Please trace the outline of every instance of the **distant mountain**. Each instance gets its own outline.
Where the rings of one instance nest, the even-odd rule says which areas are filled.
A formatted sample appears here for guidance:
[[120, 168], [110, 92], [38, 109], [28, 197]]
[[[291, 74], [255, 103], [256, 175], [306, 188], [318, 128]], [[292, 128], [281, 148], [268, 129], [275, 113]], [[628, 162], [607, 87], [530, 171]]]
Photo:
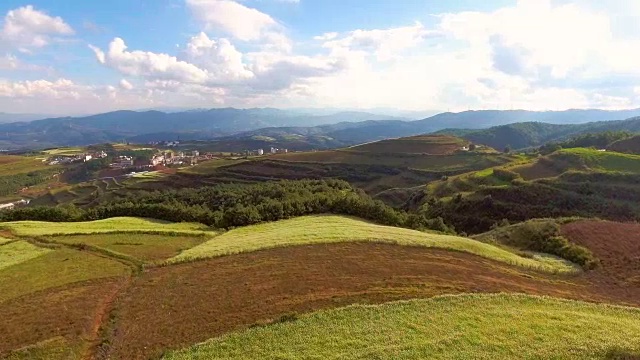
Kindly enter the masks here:
[[90, 116], [53, 118], [27, 122], [16, 122], [8, 124], [0, 124], [0, 143], [5, 147], [17, 148], [74, 145], [82, 145], [100, 142], [120, 141], [124, 139], [155, 141], [174, 139], [181, 137], [193, 139], [210, 139], [255, 129], [282, 126], [316, 126], [340, 122], [384, 119], [385, 116], [375, 114], [356, 112], [344, 112], [328, 115], [315, 116], [271, 108], [245, 109], [224, 108], [223, 109], [193, 110], [170, 113], [158, 111], [118, 111]]
[[[241, 109], [223, 108], [219, 109], [201, 109], [168, 113], [160, 111], [118, 111], [90, 116], [53, 118], [28, 122], [0, 124], [0, 145], [4, 148], [38, 148], [51, 146], [78, 145], [125, 140], [143, 142], [177, 139], [201, 140], [220, 138], [227, 141], [233, 138], [246, 139], [256, 136], [265, 136], [285, 140], [294, 137], [305, 143], [300, 137], [309, 137], [309, 144], [333, 147], [391, 138], [423, 134], [449, 129], [456, 129], [454, 135], [474, 136], [479, 140], [491, 142], [490, 146], [499, 148], [506, 143], [515, 148], [534, 146], [547, 139], [562, 135], [562, 128], [555, 128], [551, 125], [569, 124], [578, 125], [592, 122], [617, 120], [640, 115], [640, 109], [619, 111], [589, 110], [572, 110], [556, 112], [506, 111], [468, 111], [460, 113], [443, 113], [421, 120], [413, 121], [365, 112], [348, 111], [329, 114], [306, 114], [299, 110], [283, 110], [271, 108]], [[525, 123], [521, 126], [493, 129], [487, 133], [479, 133], [471, 131], [514, 123]], [[567, 127], [566, 132], [579, 131]], [[625, 126], [611, 122], [610, 126]], [[311, 136], [321, 137], [322, 141], [318, 141]], [[535, 122], [546, 125], [529, 125]]]
[[494, 127], [480, 130], [456, 129], [448, 129], [439, 131], [436, 133], [458, 136], [466, 139], [474, 143], [487, 145], [497, 149], [504, 149], [507, 145], [514, 149], [521, 149], [540, 146], [551, 141], [561, 141], [579, 135], [589, 133], [596, 133], [608, 131], [619, 131], [640, 132], [640, 117], [635, 117], [626, 120], [618, 121], [604, 121], [581, 124], [575, 124], [561, 125], [536, 122], [518, 123]]
[[432, 132], [447, 128], [470, 129], [481, 129], [496, 126], [524, 122], [541, 122], [551, 124], [579, 124], [591, 122], [619, 120], [640, 116], [640, 109], [633, 109], [631, 110], [610, 111], [602, 110], [575, 110], [538, 112], [519, 110], [500, 111], [496, 110], [469, 111], [458, 113], [443, 113], [421, 120], [415, 122], [425, 129], [429, 128]]
[[50, 115], [38, 114], [20, 114], [4, 113], [0, 112], [0, 124], [5, 123], [31, 121], [45, 118], [50, 117]]

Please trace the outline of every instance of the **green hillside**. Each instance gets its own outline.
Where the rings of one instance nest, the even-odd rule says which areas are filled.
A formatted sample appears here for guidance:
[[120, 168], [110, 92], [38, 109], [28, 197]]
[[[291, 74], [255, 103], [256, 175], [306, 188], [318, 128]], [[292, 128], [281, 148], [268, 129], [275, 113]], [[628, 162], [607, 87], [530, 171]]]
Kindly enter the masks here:
[[418, 300], [374, 306], [356, 306], [320, 312], [295, 318], [283, 318], [280, 323], [223, 336], [181, 351], [171, 352], [163, 358], [168, 359], [324, 359], [332, 358], [367, 359], [578, 359], [602, 359], [613, 355], [640, 353], [640, 311], [635, 309], [520, 295], [499, 294], [495, 295], [475, 295], [447, 296], [426, 300]]
[[389, 243], [406, 246], [414, 246], [436, 248], [465, 252], [514, 265], [550, 272], [575, 272], [576, 268], [567, 262], [537, 255], [530, 255], [526, 258], [504, 249], [491, 245], [460, 237], [442, 235], [386, 226], [377, 225], [357, 219], [339, 216], [310, 216], [240, 228], [233, 230], [183, 252], [168, 262], [180, 262], [253, 251], [277, 247], [324, 243], [359, 242], [372, 242]]

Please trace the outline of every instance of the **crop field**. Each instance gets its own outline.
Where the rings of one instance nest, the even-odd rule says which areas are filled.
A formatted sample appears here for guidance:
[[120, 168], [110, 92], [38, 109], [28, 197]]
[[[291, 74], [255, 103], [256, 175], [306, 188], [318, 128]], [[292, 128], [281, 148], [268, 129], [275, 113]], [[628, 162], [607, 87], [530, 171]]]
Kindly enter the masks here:
[[233, 165], [241, 163], [248, 160], [242, 159], [218, 159], [216, 160], [210, 160], [199, 163], [197, 165], [183, 168], [178, 170], [178, 173], [204, 175], [209, 174], [214, 171], [221, 167]]
[[127, 233], [172, 234], [191, 236], [195, 236], [216, 235], [218, 233], [208, 230], [207, 226], [201, 224], [187, 223], [171, 223], [158, 220], [127, 217], [115, 217], [115, 218], [86, 222], [63, 223], [32, 221], [24, 221], [0, 223], [0, 229], [8, 230], [19, 236], [36, 236], [59, 235], [94, 234]]
[[387, 154], [393, 153], [414, 154], [448, 155], [460, 150], [464, 146], [468, 145], [468, 141], [460, 138], [448, 136], [434, 136], [424, 135], [394, 139], [384, 140], [355, 146], [348, 149], [363, 152], [382, 153]]
[[252, 251], [276, 247], [324, 243], [355, 242], [381, 242], [407, 246], [430, 247], [465, 252], [510, 264], [550, 272], [575, 272], [576, 268], [564, 261], [541, 261], [536, 258], [525, 258], [501, 248], [466, 238], [428, 233], [406, 229], [378, 225], [352, 218], [328, 215], [303, 217], [235, 229], [188, 250], [171, 259], [170, 262], [180, 262]]
[[24, 173], [30, 172], [43, 169], [48, 167], [50, 168], [54, 168], [43, 163], [41, 159], [38, 159], [34, 157], [19, 156], [5, 155], [0, 155], [0, 176], [14, 175]]
[[0, 303], [24, 295], [38, 291], [93, 279], [105, 278], [126, 275], [130, 272], [129, 267], [117, 261], [89, 253], [70, 249], [58, 249], [44, 254], [32, 259], [0, 269]]
[[640, 224], [634, 223], [621, 223], [606, 221], [588, 220], [569, 223], [562, 226], [562, 234], [573, 242], [584, 246], [592, 250], [595, 255], [600, 259], [601, 264], [600, 271], [619, 281], [626, 287], [640, 288]]
[[434, 171], [450, 171], [459, 172], [477, 170], [500, 165], [513, 161], [516, 158], [512, 155], [502, 154], [468, 153], [464, 153], [447, 155], [433, 155], [413, 154], [399, 153], [401, 154], [366, 152], [362, 152], [348, 149], [348, 150], [320, 151], [316, 152], [284, 154], [273, 156], [273, 158], [290, 161], [305, 162], [380, 165], [418, 169]]
[[47, 154], [53, 156], [71, 156], [83, 153], [85, 149], [78, 147], [59, 147], [61, 148], [57, 148], [44, 151]]
[[634, 173], [640, 173], [640, 155], [627, 154], [607, 151], [605, 152], [592, 149], [580, 148], [576, 148], [574, 149], [564, 149], [559, 151], [557, 155], [567, 155], [581, 159], [588, 167], [605, 171], [614, 171]]
[[118, 233], [118, 234], [76, 235], [49, 237], [47, 239], [56, 243], [71, 244], [84, 244], [108, 250], [113, 252], [130, 256], [142, 261], [155, 262], [168, 259], [181, 253], [181, 251], [191, 248], [205, 241], [208, 238], [197, 236], [174, 236], [164, 235], [142, 234], [135, 235]]
[[22, 297], [0, 302], [0, 317], [2, 321], [0, 328], [0, 359], [32, 359], [61, 360], [86, 358], [87, 347], [97, 340], [98, 335], [95, 323], [100, 317], [105, 301], [117, 290], [118, 284], [114, 279], [101, 279], [71, 284], [33, 293]]
[[51, 250], [35, 246], [25, 241], [15, 241], [10, 243], [2, 245], [0, 244], [0, 270], [18, 264], [25, 262], [43, 255], [51, 251]]
[[[481, 292], [516, 292], [599, 301], [620, 301], [610, 288], [594, 289], [582, 276], [545, 274], [511, 266], [465, 253], [429, 248], [411, 247], [374, 243], [336, 243], [278, 248], [150, 269], [137, 277], [118, 303], [114, 336], [108, 340], [113, 345], [109, 354], [111, 358], [146, 359], [158, 356], [168, 349], [180, 349], [236, 329], [242, 329], [257, 323], [267, 323], [271, 320], [292, 312], [305, 313], [315, 310], [359, 303], [380, 303], [403, 299], [423, 298], [452, 293]], [[628, 302], [639, 301], [635, 295], [629, 295]]]
[[182, 351], [168, 354], [166, 359], [205, 359], [334, 358], [339, 355], [344, 358], [405, 359], [472, 359], [523, 358], [601, 359], [614, 352], [640, 353], [640, 310], [528, 296], [500, 294], [496, 295], [474, 295], [450, 296], [373, 306], [353, 306], [342, 309], [323, 311], [289, 322], [251, 329], [240, 333], [228, 335]]

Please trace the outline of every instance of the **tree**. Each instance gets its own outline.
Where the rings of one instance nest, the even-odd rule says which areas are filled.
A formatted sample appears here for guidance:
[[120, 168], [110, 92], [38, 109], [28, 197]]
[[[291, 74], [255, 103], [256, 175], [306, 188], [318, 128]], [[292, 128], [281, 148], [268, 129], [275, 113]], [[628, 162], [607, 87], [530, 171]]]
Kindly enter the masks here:
[[469, 147], [469, 151], [475, 151], [477, 148], [478, 147], [474, 144], [470, 144]]
[[512, 150], [510, 145], [507, 145], [504, 149], [504, 153], [508, 153], [507, 154], [511, 152], [511, 150]]

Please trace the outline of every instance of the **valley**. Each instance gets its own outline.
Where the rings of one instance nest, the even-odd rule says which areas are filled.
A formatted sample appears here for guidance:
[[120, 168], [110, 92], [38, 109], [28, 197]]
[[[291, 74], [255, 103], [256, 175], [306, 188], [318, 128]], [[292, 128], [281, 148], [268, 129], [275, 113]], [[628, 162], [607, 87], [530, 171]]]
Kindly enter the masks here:
[[[640, 298], [637, 227], [640, 211], [637, 207], [640, 155], [635, 152], [633, 133], [604, 132], [578, 135], [529, 150], [502, 149], [454, 135], [428, 134], [382, 140], [318, 151], [213, 150], [209, 142], [138, 144], [110, 144], [58, 148], [0, 157], [0, 169], [16, 186], [7, 190], [6, 200], [25, 198], [28, 202], [0, 212], [0, 316], [7, 320], [0, 332], [0, 359], [174, 359], [315, 358], [342, 354], [349, 358], [446, 358], [453, 351], [456, 357], [514, 358], [523, 354], [531, 358], [628, 359], [640, 355], [638, 310]], [[535, 347], [530, 342], [532, 325], [537, 329]], [[34, 182], [24, 183], [20, 174], [54, 174], [26, 176]]]

